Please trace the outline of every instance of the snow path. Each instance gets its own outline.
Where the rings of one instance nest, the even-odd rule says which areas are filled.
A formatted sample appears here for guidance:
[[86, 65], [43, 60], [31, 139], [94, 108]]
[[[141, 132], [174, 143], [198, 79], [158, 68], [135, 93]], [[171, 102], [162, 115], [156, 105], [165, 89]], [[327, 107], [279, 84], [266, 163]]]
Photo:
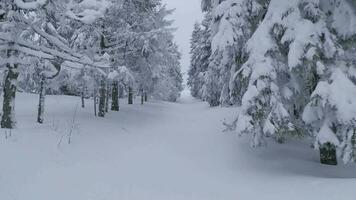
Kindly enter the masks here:
[[[66, 144], [67, 135], [75, 106], [79, 99], [71, 97], [48, 97], [47, 102], [47, 123], [41, 126], [34, 123], [37, 98], [36, 96], [20, 94], [17, 104], [19, 126], [10, 139], [4, 140], [2, 129], [0, 143], [0, 200], [157, 200], [261, 200], [287, 200], [299, 199], [348, 200], [355, 196], [356, 170], [354, 166], [325, 167], [317, 164], [317, 156], [306, 144], [271, 145], [266, 149], [250, 150], [247, 139], [240, 139], [233, 135], [222, 132], [222, 119], [231, 119], [237, 109], [221, 108], [210, 108], [204, 103], [195, 100], [185, 93], [179, 103], [152, 102], [145, 105], [123, 105], [119, 113], [110, 113], [105, 120], [92, 117], [91, 104], [84, 111], [80, 107], [71, 146]], [[64, 139], [59, 148], [57, 146], [59, 139], [64, 135]]]

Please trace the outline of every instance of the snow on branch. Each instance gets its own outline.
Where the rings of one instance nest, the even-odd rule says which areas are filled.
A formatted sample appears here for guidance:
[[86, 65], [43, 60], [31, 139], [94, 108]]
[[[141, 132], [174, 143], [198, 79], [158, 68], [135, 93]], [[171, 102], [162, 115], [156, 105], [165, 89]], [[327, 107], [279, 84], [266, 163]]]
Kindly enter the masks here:
[[47, 4], [48, 2], [48, 0], [34, 0], [30, 1], [26, 0], [14, 0], [15, 3], [17, 7], [18, 7], [24, 10], [34, 10], [39, 8]]
[[77, 57], [80, 56], [80, 55], [76, 53], [65, 44], [57, 38], [45, 32], [35, 25], [32, 25], [32, 29], [39, 35], [42, 37], [43, 37], [50, 43], [55, 46], [59, 48], [63, 51]]
[[0, 59], [0, 67], [1, 67], [7, 64], [16, 64], [27, 65], [31, 63], [26, 60], [22, 59], [4, 58], [6, 59], [2, 58], [4, 59]]
[[69, 4], [68, 9], [66, 15], [70, 18], [74, 19], [86, 24], [91, 24], [95, 22], [99, 18], [103, 17], [106, 11], [111, 5], [110, 1], [108, 0], [84, 0], [79, 3], [74, 3], [72, 0]]
[[114, 70], [109, 73], [108, 76], [109, 79], [112, 80], [118, 81], [124, 83], [133, 84], [135, 80], [134, 76], [128, 68], [124, 66], [119, 66]]
[[17, 38], [15, 42], [8, 34], [0, 33], [0, 40], [6, 41], [15, 44], [14, 48], [26, 54], [41, 58], [50, 59], [60, 58], [66, 61], [77, 63], [84, 65], [90, 66], [96, 68], [110, 68], [109, 64], [99, 63], [93, 62], [90, 58], [81, 55], [75, 56], [42, 46], [38, 46], [28, 42], [22, 40], [18, 38]]

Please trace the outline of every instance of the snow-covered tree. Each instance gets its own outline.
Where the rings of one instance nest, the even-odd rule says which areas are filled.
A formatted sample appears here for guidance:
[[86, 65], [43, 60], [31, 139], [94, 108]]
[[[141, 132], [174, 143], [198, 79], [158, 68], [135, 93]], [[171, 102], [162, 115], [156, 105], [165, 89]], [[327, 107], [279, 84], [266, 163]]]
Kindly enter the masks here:
[[109, 74], [108, 77], [112, 86], [112, 99], [111, 110], [115, 111], [119, 111], [119, 93], [120, 85], [132, 85], [135, 81], [133, 74], [124, 66], [120, 66], [113, 69], [112, 70]]
[[336, 156], [342, 157], [344, 162], [356, 162], [356, 120], [355, 97], [356, 99], [355, 59], [356, 15], [356, 4], [351, 1], [341, 0], [335, 1], [322, 1], [314, 3], [312, 6], [306, 7], [308, 16], [315, 16], [316, 11], [324, 13], [323, 18], [326, 20], [325, 25], [331, 32], [336, 34], [333, 39], [336, 39], [338, 43], [335, 45], [331, 42], [326, 34], [322, 35], [325, 46], [325, 52], [323, 57], [319, 57], [316, 66], [316, 73], [318, 78], [311, 96], [311, 100], [306, 107], [303, 114], [303, 120], [309, 125], [308, 130], [315, 138], [315, 148], [320, 149], [321, 162], [325, 164], [337, 164]]
[[263, 4], [255, 0], [226, 0], [213, 3], [211, 10], [212, 15], [211, 32], [212, 37], [211, 42], [212, 49], [211, 51], [210, 62], [207, 73], [206, 92], [206, 99], [212, 107], [220, 104], [223, 105], [230, 105], [240, 103], [233, 96], [237, 92], [234, 83], [234, 74], [241, 66], [244, 60], [243, 49], [246, 42], [253, 33], [262, 16], [264, 15], [265, 11]]
[[205, 100], [206, 83], [208, 66], [209, 66], [211, 53], [211, 13], [207, 12], [201, 25], [197, 24], [195, 26], [195, 30], [192, 35], [191, 42], [191, 63], [190, 68], [188, 74], [188, 86], [190, 86], [190, 90], [193, 97], [200, 99]]
[[[59, 66], [65, 61], [82, 65], [86, 65], [97, 68], [108, 67], [98, 65], [90, 59], [76, 52], [68, 46], [68, 42], [58, 31], [61, 27], [60, 21], [63, 21], [67, 1], [32, 0], [32, 1], [15, 0], [11, 1], [1, 1], [1, 9], [0, 40], [4, 42], [1, 51], [6, 58], [4, 63], [7, 67], [4, 90], [4, 96], [2, 122], [1, 124], [3, 128], [13, 128], [15, 124], [14, 109], [14, 101], [17, 88], [17, 82], [19, 74], [19, 65], [26, 65], [26, 59], [30, 56], [40, 58], [43, 60], [49, 60]], [[88, 12], [87, 15], [92, 15], [94, 12]], [[44, 41], [38, 42], [39, 38]]]
[[[234, 129], [241, 134], [251, 134], [253, 138], [252, 146], [259, 146], [265, 144], [265, 137], [272, 137], [281, 142], [292, 136], [308, 135], [315, 138], [315, 147], [320, 149], [322, 163], [331, 164], [336, 164], [336, 152], [343, 157], [345, 162], [353, 160], [355, 144], [354, 139], [355, 113], [353, 103], [355, 97], [354, 63], [352, 54], [354, 53], [354, 26], [353, 22], [354, 16], [354, 5], [347, 1], [339, 1], [295, 0], [291, 1], [271, 0], [268, 5], [267, 13], [248, 42], [245, 47], [247, 58], [240, 69], [235, 73], [234, 77], [240, 77], [234, 81], [242, 81], [244, 85], [247, 79], [247, 89], [242, 95], [241, 110], [236, 120], [229, 128]], [[340, 25], [341, 20], [347, 22]], [[344, 89], [340, 90], [341, 84]]]
[[25, 2], [21, 0], [6, 0], [0, 2], [0, 40], [8, 42], [1, 46], [1, 50], [2, 60], [6, 62], [0, 64], [2, 65], [6, 65], [5, 80], [4, 88], [3, 111], [1, 122], [1, 127], [10, 129], [14, 127], [16, 123], [14, 110], [15, 108], [15, 99], [17, 88], [17, 79], [19, 75], [19, 64], [24, 64], [23, 59], [23, 53], [19, 49], [16, 43], [21, 37], [23, 32], [30, 26], [27, 21], [30, 20], [25, 17], [24, 11], [35, 10], [44, 5], [48, 2], [44, 0], [40, 0], [29, 2]]
[[193, 32], [191, 38], [190, 45], [191, 51], [190, 49], [191, 59], [190, 64], [190, 68], [188, 72], [188, 86], [190, 86], [191, 95], [196, 98], [199, 98], [199, 90], [202, 88], [198, 86], [198, 85], [200, 81], [196, 75], [200, 72], [198, 71], [200, 58], [199, 57], [200, 50], [200, 46], [202, 34], [201, 26], [199, 23], [195, 23]]
[[[172, 43], [173, 39], [172, 31], [175, 31], [169, 26], [173, 23], [165, 18], [172, 13], [172, 10], [168, 10], [163, 6], [159, 0], [142, 1], [134, 0], [129, 1], [125, 1], [121, 4], [114, 4], [109, 10], [106, 25], [110, 31], [106, 37], [108, 42], [108, 51], [112, 52], [115, 58], [114, 63], [117, 66], [125, 66], [135, 75], [136, 84], [128, 86], [128, 91], [130, 99], [128, 103], [132, 103], [132, 98], [134, 90], [138, 91], [143, 99], [149, 94], [154, 96], [160, 92], [155, 90], [156, 79], [162, 75], [169, 76], [168, 70], [170, 66], [166, 65], [166, 59], [171, 57], [169, 49]], [[157, 98], [169, 99], [158, 95]], [[174, 57], [178, 59], [181, 57]], [[175, 60], [173, 63], [177, 63]], [[171, 81], [175, 81], [173, 78]]]

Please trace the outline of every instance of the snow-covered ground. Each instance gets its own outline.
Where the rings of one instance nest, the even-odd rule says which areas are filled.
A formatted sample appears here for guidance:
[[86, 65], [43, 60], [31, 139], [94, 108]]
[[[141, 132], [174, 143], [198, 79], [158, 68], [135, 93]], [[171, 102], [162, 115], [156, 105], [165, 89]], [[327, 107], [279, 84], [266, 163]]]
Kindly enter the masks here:
[[309, 200], [350, 200], [356, 197], [356, 166], [327, 167], [319, 165], [317, 153], [312, 150], [308, 144], [289, 145], [276, 145], [272, 143], [266, 148], [251, 149], [247, 138], [239, 138], [232, 134], [222, 132], [223, 128], [222, 123], [224, 119], [231, 120], [237, 109], [221, 108], [210, 108], [204, 103], [194, 100], [185, 92], [179, 103], [151, 102], [142, 106], [137, 104], [131, 106], [124, 104], [118, 113], [111, 112], [105, 119], [95, 118], [92, 113], [92, 103], [88, 102], [87, 109], [78, 108], [78, 114], [75, 120], [71, 144], [66, 144], [76, 106], [80, 102], [78, 97], [51, 96], [46, 99], [46, 123], [42, 125], [35, 124], [36, 114], [37, 96], [26, 94], [19, 94], [17, 100], [18, 129], [13, 131], [11, 138], [5, 139], [4, 129], [0, 132], [0, 200], [7, 200], [218, 200]]

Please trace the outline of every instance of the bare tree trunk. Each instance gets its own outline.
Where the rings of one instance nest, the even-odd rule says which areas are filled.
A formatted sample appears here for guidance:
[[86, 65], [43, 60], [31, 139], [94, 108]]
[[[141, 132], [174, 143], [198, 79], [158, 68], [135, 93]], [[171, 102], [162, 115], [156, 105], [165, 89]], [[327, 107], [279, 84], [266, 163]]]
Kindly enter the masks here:
[[336, 146], [330, 143], [324, 143], [320, 148], [320, 160], [321, 164], [330, 165], [336, 165], [338, 164], [337, 159], [336, 150]]
[[149, 101], [148, 100], [147, 92], [145, 92], [144, 95], [145, 102]]
[[133, 104], [133, 93], [131, 85], [129, 88], [128, 100], [128, 104]]
[[107, 93], [106, 91], [106, 87], [105, 80], [103, 77], [101, 81], [100, 91], [99, 94], [100, 92], [99, 105], [99, 111], [98, 116], [101, 117], [105, 117], [106, 111], [105, 113], [106, 97]]
[[[97, 116], [97, 86], [95, 83], [94, 88], [93, 99], [94, 105], [93, 103], [94, 107], [94, 115]], [[95, 79], [94, 81], [96, 81]]]
[[119, 111], [119, 86], [117, 81], [114, 81], [112, 85], [112, 99], [111, 110], [114, 111]]
[[145, 104], [144, 103], [144, 95], [143, 88], [140, 93], [141, 93], [141, 105]]
[[81, 104], [82, 108], [85, 108], [85, 86], [82, 86], [81, 97]]
[[42, 76], [40, 83], [39, 100], [38, 109], [37, 122], [41, 124], [43, 124], [44, 120], [44, 111], [46, 90], [45, 83], [46, 85], [46, 80], [45, 76]]
[[[5, 66], [7, 66], [7, 70], [5, 80], [4, 90], [3, 101], [3, 113], [1, 121], [1, 128], [5, 128], [10, 129], [14, 128], [16, 126], [15, 111], [15, 100], [17, 88], [17, 79], [19, 74], [18, 69], [18, 65], [16, 64], [9, 64], [9, 63]], [[17, 55], [17, 51], [12, 50], [8, 50], [7, 53], [7, 57], [10, 58]]]
[[105, 101], [106, 99], [105, 106], [105, 112], [108, 113], [109, 109], [110, 94], [110, 89], [111, 91], [110, 84], [105, 84], [107, 85], [106, 92], [106, 97]]

